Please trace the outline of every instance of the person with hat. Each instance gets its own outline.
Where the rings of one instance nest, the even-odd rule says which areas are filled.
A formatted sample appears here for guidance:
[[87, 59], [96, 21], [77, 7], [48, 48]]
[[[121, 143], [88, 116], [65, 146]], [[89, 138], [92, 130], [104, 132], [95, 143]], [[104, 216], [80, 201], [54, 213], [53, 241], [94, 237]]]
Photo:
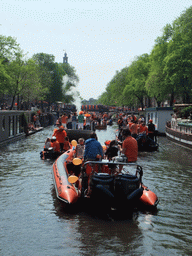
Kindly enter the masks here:
[[148, 125], [148, 137], [154, 141], [155, 133], [155, 125], [153, 123], [152, 119], [150, 119]]
[[84, 123], [84, 116], [82, 111], [80, 111], [78, 117], [78, 129], [83, 129]]
[[60, 145], [58, 141], [57, 141], [55, 136], [52, 136], [51, 139], [51, 146], [53, 149], [53, 153], [55, 156], [59, 156], [60, 154]]
[[67, 135], [67, 134], [63, 126], [60, 126], [59, 129], [55, 129], [52, 136], [55, 136], [57, 141], [58, 141], [60, 145], [60, 149], [62, 153], [63, 149], [65, 138]]

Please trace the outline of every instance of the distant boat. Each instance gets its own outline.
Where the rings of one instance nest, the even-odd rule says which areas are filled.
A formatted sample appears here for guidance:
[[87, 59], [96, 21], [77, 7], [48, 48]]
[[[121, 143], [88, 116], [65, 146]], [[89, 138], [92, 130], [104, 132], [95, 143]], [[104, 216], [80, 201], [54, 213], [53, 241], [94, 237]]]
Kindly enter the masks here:
[[106, 124], [102, 124], [98, 125], [100, 124], [96, 125], [95, 124], [95, 129], [98, 130], [103, 130], [107, 129], [107, 124], [105, 123]]
[[170, 140], [180, 145], [189, 149], [192, 149], [192, 120], [184, 120], [180, 119], [178, 120], [172, 119], [172, 121], [167, 123], [166, 128], [166, 137]]

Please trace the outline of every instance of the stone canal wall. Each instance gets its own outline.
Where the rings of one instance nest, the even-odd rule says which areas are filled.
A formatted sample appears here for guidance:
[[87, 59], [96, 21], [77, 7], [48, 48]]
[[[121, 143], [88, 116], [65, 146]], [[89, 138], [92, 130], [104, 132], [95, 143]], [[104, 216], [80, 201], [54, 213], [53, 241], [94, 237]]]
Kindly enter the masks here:
[[[4, 110], [0, 111], [0, 146], [4, 145], [8, 143], [13, 142], [19, 139], [24, 138], [27, 134], [28, 136], [28, 125], [33, 122], [33, 118], [34, 112], [32, 111], [26, 111]], [[40, 121], [40, 126], [45, 127], [54, 123], [55, 119], [54, 114], [48, 113], [46, 114], [41, 114], [39, 119]]]

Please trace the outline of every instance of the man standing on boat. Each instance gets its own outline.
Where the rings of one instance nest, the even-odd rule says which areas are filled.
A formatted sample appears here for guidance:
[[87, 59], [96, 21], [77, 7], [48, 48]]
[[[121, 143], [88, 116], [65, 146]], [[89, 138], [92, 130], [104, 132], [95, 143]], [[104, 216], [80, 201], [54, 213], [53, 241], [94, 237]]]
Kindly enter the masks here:
[[78, 117], [78, 129], [83, 129], [84, 122], [84, 118], [83, 111], [80, 111]]
[[154, 140], [155, 132], [155, 125], [153, 123], [152, 119], [149, 120], [148, 129], [148, 133], [149, 139], [150, 137], [153, 141]]
[[84, 161], [89, 161], [94, 160], [92, 161], [98, 160], [103, 157], [103, 149], [100, 143], [100, 142], [97, 141], [97, 137], [96, 133], [92, 132], [89, 140], [88, 138], [85, 142], [85, 148], [84, 157]]
[[57, 141], [58, 141], [60, 145], [60, 149], [62, 153], [63, 149], [65, 138], [67, 135], [66, 131], [65, 131], [63, 126], [60, 126], [59, 129], [55, 129], [52, 136], [55, 136]]

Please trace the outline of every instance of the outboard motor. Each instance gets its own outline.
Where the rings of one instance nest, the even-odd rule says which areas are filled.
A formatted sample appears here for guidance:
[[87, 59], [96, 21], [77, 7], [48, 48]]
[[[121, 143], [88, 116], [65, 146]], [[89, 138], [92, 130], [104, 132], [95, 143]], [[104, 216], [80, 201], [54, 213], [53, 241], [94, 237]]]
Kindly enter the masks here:
[[125, 174], [120, 174], [116, 177], [115, 182], [115, 195], [118, 195], [119, 198], [120, 194], [122, 197], [126, 197], [130, 194], [135, 190], [139, 188], [140, 184], [139, 178], [135, 175]]
[[106, 173], [94, 173], [96, 174], [92, 175], [91, 182], [91, 198], [92, 198], [94, 202], [94, 206], [96, 209], [99, 208], [104, 212], [109, 210], [113, 204], [114, 198], [114, 177]]
[[138, 199], [142, 196], [143, 192], [143, 188], [141, 187], [140, 186], [140, 177], [139, 179], [136, 175], [124, 174], [120, 174], [116, 177], [115, 182], [115, 203], [117, 208], [130, 210], [134, 208], [134, 207], [138, 201]]

